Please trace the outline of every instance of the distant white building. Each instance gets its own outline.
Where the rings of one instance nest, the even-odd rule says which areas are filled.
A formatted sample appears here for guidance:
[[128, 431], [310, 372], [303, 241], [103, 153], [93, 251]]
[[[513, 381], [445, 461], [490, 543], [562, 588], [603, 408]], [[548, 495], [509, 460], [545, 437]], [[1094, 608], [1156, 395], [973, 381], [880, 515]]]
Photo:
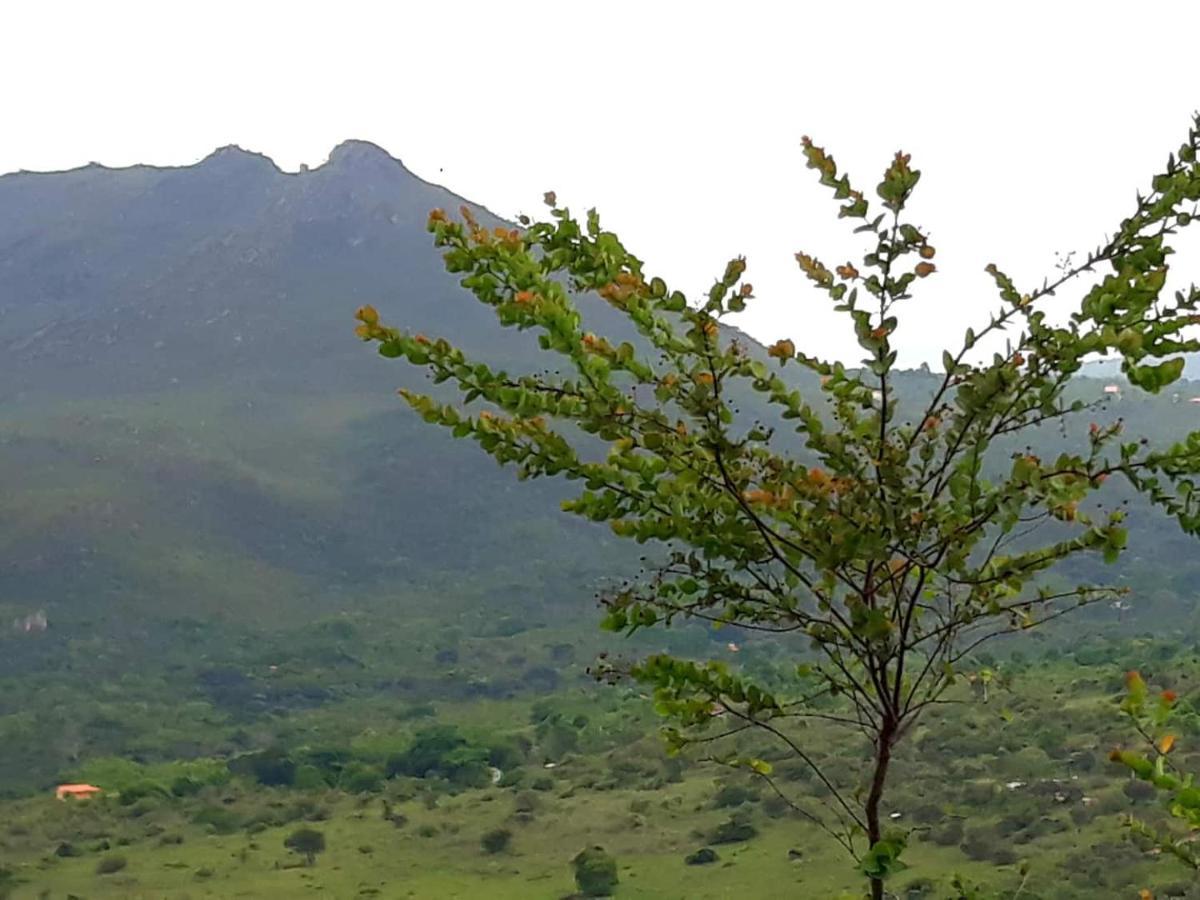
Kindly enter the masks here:
[[24, 633], [31, 633], [42, 632], [46, 630], [48, 626], [48, 619], [43, 609], [13, 621], [13, 627], [16, 631]]

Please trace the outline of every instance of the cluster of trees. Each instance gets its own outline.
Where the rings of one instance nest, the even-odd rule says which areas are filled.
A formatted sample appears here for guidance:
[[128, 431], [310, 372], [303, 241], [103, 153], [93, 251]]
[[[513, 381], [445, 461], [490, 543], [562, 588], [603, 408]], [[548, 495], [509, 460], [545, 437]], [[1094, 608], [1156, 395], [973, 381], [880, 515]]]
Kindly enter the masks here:
[[131, 805], [146, 797], [190, 797], [209, 787], [225, 785], [235, 777], [263, 786], [316, 790], [333, 788], [350, 793], [379, 792], [390, 778], [436, 779], [454, 788], [480, 787], [490, 783], [497, 769], [510, 785], [520, 778], [524, 766], [558, 758], [579, 748], [588, 720], [580, 715], [568, 717], [544, 703], [535, 706], [530, 734], [522, 732], [479, 739], [449, 724], [430, 724], [418, 729], [402, 748], [386, 754], [374, 748], [359, 751], [349, 746], [284, 748], [277, 746], [238, 754], [226, 759], [207, 758], [193, 761], [144, 765], [129, 760], [111, 758], [92, 760], [71, 776], [103, 785], [110, 793], [117, 794], [122, 805]]

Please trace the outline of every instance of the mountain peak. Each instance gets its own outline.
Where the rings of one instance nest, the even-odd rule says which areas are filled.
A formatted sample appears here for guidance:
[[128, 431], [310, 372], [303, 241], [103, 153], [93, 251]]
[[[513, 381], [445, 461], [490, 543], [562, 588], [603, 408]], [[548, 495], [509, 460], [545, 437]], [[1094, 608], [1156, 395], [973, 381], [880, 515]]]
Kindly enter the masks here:
[[253, 167], [268, 168], [275, 172], [280, 171], [274, 161], [264, 154], [246, 149], [236, 144], [230, 144], [218, 148], [210, 153], [200, 161], [200, 165], [211, 165]]
[[373, 142], [357, 139], [349, 139], [340, 143], [332, 149], [325, 165], [337, 170], [370, 171], [407, 171], [402, 162]]

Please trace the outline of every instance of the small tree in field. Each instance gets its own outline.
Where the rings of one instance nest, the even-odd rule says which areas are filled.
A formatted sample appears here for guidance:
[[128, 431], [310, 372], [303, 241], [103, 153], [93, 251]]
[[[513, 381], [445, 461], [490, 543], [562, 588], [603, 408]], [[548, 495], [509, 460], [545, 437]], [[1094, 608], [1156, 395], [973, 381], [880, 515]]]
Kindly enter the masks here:
[[[942, 356], [944, 374], [929, 395], [901, 402], [894, 378], [901, 311], [915, 285], [935, 272], [935, 248], [904, 211], [921, 174], [898, 152], [869, 201], [822, 149], [805, 139], [802, 151], [866, 244], [861, 260], [829, 268], [814, 255], [796, 253], [797, 264], [843, 315], [866, 354], [858, 368], [808, 354], [782, 339], [761, 356], [720, 326], [725, 315], [742, 311], [753, 295], [742, 258], [729, 262], [706, 297], [693, 304], [644, 268], [591, 211], [581, 224], [549, 194], [550, 220], [488, 231], [464, 207], [460, 222], [435, 209], [428, 224], [448, 268], [506, 327], [537, 330], [542, 351], [565, 373], [513, 376], [468, 358], [451, 343], [385, 325], [370, 306], [358, 311], [358, 334], [387, 357], [403, 358], [461, 391], [461, 404], [402, 391], [418, 414], [479, 445], [522, 477], [561, 476], [584, 485], [565, 510], [608, 525], [620, 536], [665, 545], [661, 566], [605, 596], [605, 627], [624, 633], [692, 618], [795, 640], [796, 667], [790, 688], [755, 684], [718, 662], [650, 656], [627, 673], [654, 689], [674, 747], [755, 730], [781, 742], [827, 789], [827, 808], [794, 807], [831, 833], [858, 862], [876, 899], [899, 862], [904, 839], [884, 833], [881, 811], [894, 750], [929, 707], [942, 701], [980, 644], [998, 635], [1021, 632], [1115, 592], [1088, 584], [1052, 590], [1038, 576], [1080, 553], [1116, 560], [1127, 540], [1120, 513], [1086, 503], [1116, 474], [1193, 533], [1200, 527], [1200, 502], [1190, 479], [1200, 468], [1200, 432], [1177, 445], [1160, 447], [1122, 438], [1120, 425], [1092, 426], [1085, 448], [1050, 459], [1006, 451], [1037, 426], [1083, 414], [1090, 404], [1069, 400], [1065, 389], [1088, 355], [1116, 354], [1131, 383], [1153, 393], [1181, 377], [1184, 352], [1200, 349], [1184, 328], [1199, 321], [1200, 289], [1163, 297], [1170, 236], [1191, 222], [1200, 193], [1200, 120], [1108, 242], [1037, 290], [1023, 291], [996, 265], [986, 266], [1000, 298], [994, 313]], [[871, 750], [858, 773], [823, 772], [798, 726], [813, 718], [867, 736]], [[618, 343], [586, 330], [570, 294], [591, 292], [624, 314], [641, 339]], [[1087, 277], [1093, 282], [1070, 315], [1057, 322], [1046, 309], [1056, 290]], [[730, 753], [721, 758], [748, 768], [776, 788], [768, 763]], [[820, 387], [805, 397], [789, 369], [819, 376]], [[989, 360], [976, 358], [982, 341], [1008, 340]], [[764, 423], [738, 413], [756, 394]]]
[[326, 849], [325, 835], [321, 832], [310, 828], [301, 828], [292, 832], [284, 841], [285, 848], [303, 856], [308, 866], [313, 866], [317, 855]]

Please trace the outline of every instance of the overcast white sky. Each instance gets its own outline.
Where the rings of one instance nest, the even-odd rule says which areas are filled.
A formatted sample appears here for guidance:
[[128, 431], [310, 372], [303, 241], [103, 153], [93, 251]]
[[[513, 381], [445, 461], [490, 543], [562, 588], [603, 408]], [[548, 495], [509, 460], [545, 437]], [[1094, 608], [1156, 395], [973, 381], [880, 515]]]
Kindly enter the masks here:
[[[1055, 251], [1091, 247], [1132, 208], [1134, 193], [1180, 144], [1200, 99], [1200, 3], [943, 2], [586, 2], [322, 3], [208, 0], [204, 3], [8, 0], [0, 40], [1, 171], [61, 169], [86, 162], [186, 164], [229, 142], [266, 153], [285, 169], [320, 163], [334, 145], [350, 136], [375, 141], [421, 175], [504, 214], [538, 210], [546, 188], [578, 210], [593, 204], [653, 270], [689, 292], [705, 289], [731, 255], [746, 254], [759, 301], [738, 323], [765, 342], [789, 336], [804, 348], [858, 358], [852, 338], [797, 272], [792, 253], [803, 248], [834, 264], [861, 253], [799, 152], [803, 133], [827, 147], [863, 188], [872, 189], [892, 152], [902, 147], [925, 174], [912, 209], [933, 236], [940, 273], [923, 283], [898, 336], [904, 365], [932, 358], [992, 305], [984, 264], [993, 260], [1032, 286], [1052, 270]], [[1176, 260], [1200, 257], [1200, 241], [1192, 240]]]

